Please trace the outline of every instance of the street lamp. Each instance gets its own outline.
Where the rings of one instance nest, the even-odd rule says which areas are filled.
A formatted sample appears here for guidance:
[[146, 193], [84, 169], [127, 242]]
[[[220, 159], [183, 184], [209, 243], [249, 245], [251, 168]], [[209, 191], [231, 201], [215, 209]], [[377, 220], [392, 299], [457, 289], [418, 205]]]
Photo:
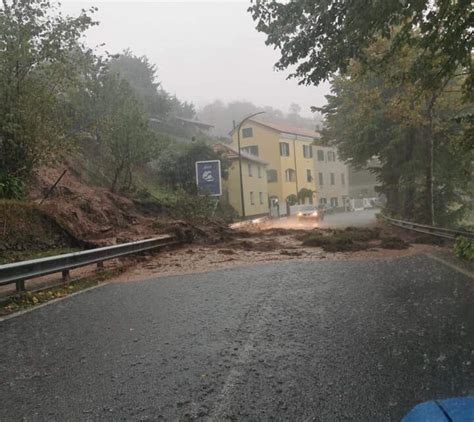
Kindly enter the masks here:
[[244, 220], [245, 216], [244, 194], [243, 185], [242, 162], [241, 152], [240, 135], [241, 128], [244, 123], [251, 118], [257, 115], [265, 113], [264, 111], [260, 111], [262, 112], [257, 112], [250, 115], [246, 117], [241, 121], [237, 127], [238, 150], [239, 156], [239, 163], [240, 179], [241, 201], [242, 213], [242, 217]]

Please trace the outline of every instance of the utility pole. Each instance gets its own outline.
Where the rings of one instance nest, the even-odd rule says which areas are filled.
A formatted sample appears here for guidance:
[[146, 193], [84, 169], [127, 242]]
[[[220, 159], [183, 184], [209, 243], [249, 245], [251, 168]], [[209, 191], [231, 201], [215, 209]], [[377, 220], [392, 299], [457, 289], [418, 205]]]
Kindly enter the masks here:
[[245, 214], [244, 193], [243, 182], [242, 163], [241, 150], [240, 137], [240, 133], [242, 125], [248, 120], [257, 115], [265, 113], [264, 111], [260, 111], [262, 112], [257, 112], [250, 115], [246, 117], [241, 121], [237, 127], [238, 150], [239, 156], [239, 163], [240, 181], [241, 201], [242, 215], [242, 219], [245, 219]]

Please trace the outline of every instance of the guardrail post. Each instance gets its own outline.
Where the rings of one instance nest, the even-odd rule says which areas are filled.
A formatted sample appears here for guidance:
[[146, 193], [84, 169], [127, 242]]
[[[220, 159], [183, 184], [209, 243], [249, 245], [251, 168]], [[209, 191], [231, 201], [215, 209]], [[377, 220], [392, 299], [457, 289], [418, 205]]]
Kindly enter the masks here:
[[16, 281], [16, 291], [19, 292], [25, 291], [25, 280], [18, 280], [20, 281]]
[[99, 271], [99, 272], [104, 270], [104, 263], [105, 262], [101, 261], [97, 263], [97, 271]]
[[68, 270], [63, 270], [62, 273], [62, 279], [63, 283], [68, 283], [70, 280], [70, 271]]

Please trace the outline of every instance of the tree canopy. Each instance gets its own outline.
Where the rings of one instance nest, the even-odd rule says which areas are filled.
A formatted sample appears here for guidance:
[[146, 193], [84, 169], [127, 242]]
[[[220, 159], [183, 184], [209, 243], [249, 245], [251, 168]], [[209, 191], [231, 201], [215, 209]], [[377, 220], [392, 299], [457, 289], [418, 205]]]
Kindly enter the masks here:
[[[416, 47], [406, 47], [391, 57], [384, 71], [360, 71], [363, 64], [357, 61], [352, 61], [345, 75], [334, 78], [332, 82], [332, 94], [327, 96], [328, 104], [320, 109], [326, 116], [326, 127], [322, 135], [327, 142], [338, 147], [340, 156], [356, 167], [363, 166], [375, 156], [381, 164], [370, 169], [377, 175], [380, 185], [379, 190], [387, 196], [387, 212], [407, 219], [430, 223], [451, 223], [464, 214], [472, 202], [472, 182], [470, 176], [471, 162], [474, 158], [468, 137], [468, 123], [457, 118], [466, 105], [462, 101], [460, 88], [464, 78], [457, 77], [450, 79], [442, 91], [433, 88], [420, 94], [413, 82], [400, 79], [399, 75], [404, 73], [411, 62], [411, 58], [418, 54]], [[387, 40], [379, 39], [368, 49], [367, 58], [376, 60], [379, 54], [390, 47]]]
[[[377, 59], [381, 63], [404, 45], [419, 46], [418, 53], [407, 70], [408, 75], [425, 87], [436, 85], [447, 76], [452, 75], [461, 68], [469, 75], [465, 80], [465, 92], [470, 93], [474, 83], [472, 67], [472, 52], [474, 44], [472, 33], [474, 14], [471, 0], [425, 0], [375, 1], [359, 0], [349, 1], [331, 0], [327, 1], [307, 0], [294, 1], [256, 0], [249, 9], [256, 23], [256, 28], [267, 35], [266, 43], [280, 50], [281, 56], [276, 66], [279, 70], [297, 66], [291, 76], [298, 78], [302, 84], [317, 84], [327, 79], [336, 72], [346, 73], [352, 59], [357, 59], [364, 63], [365, 51], [379, 36], [391, 41], [390, 49]], [[423, 72], [425, 64], [437, 62], [438, 71], [435, 75]]]

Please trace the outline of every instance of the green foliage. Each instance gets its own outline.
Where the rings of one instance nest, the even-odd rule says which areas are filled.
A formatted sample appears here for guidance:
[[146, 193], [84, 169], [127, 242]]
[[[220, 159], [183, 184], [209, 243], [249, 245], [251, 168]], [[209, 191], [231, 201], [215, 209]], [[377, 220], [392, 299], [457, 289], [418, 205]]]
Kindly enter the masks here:
[[162, 89], [160, 83], [156, 82], [157, 74], [157, 69], [156, 65], [150, 63], [146, 56], [137, 57], [128, 48], [123, 53], [112, 58], [108, 64], [108, 68], [111, 74], [114, 74], [120, 78], [126, 80], [137, 98], [143, 105], [145, 110], [149, 116], [164, 116], [169, 113], [174, 105], [178, 101], [176, 97], [172, 98]]
[[456, 238], [454, 246], [454, 254], [458, 257], [470, 261], [474, 261], [474, 242], [462, 236]]
[[227, 177], [228, 164], [224, 157], [215, 151], [209, 146], [202, 142], [198, 142], [190, 144], [181, 144], [173, 142], [164, 150], [158, 159], [153, 165], [159, 179], [164, 185], [172, 189], [181, 189], [194, 195], [197, 191], [195, 176], [195, 162], [206, 160], [221, 160], [221, 167], [223, 178]]
[[313, 197], [313, 191], [309, 189], [305, 188], [302, 188], [298, 193], [297, 198], [299, 203], [304, 203], [305, 199], [312, 199]]
[[24, 184], [22, 180], [10, 174], [0, 174], [0, 199], [14, 199], [18, 200], [23, 198], [24, 194]]
[[286, 198], [286, 202], [291, 206], [297, 205], [298, 203], [298, 199], [297, 195], [293, 194], [291, 194]]
[[[334, 78], [332, 82], [332, 95], [327, 96], [328, 104], [320, 110], [326, 115], [327, 126], [323, 133], [325, 141], [338, 147], [340, 156], [356, 167], [362, 167], [376, 156], [380, 164], [370, 168], [380, 182], [379, 191], [387, 197], [386, 212], [405, 219], [430, 223], [432, 219], [432, 199], [437, 224], [448, 224], [462, 217], [472, 197], [472, 183], [469, 176], [473, 150], [468, 148], [465, 139], [465, 123], [456, 119], [458, 112], [464, 108], [459, 88], [463, 78], [446, 81], [446, 87], [440, 90], [427, 91], [421, 96], [414, 84], [402, 78], [409, 65], [420, 54], [416, 48], [407, 48], [391, 58], [383, 72], [361, 72], [361, 62], [353, 61], [347, 70], [347, 76]], [[367, 52], [366, 62], [370, 64], [370, 59], [375, 60], [389, 48], [387, 41], [377, 40]], [[435, 163], [432, 167], [431, 155]]]
[[19, 0], [11, 2], [4, 1], [0, 13], [0, 98], [0, 167], [5, 174], [24, 179], [29, 176], [33, 167], [49, 159], [59, 150], [64, 150], [67, 138], [68, 122], [64, 115], [61, 96], [75, 81], [75, 68], [71, 58], [71, 50], [81, 49], [80, 40], [84, 31], [94, 24], [89, 15], [96, 9], [84, 11], [76, 18], [64, 17], [56, 12], [52, 4], [46, 0]]
[[148, 119], [144, 111], [129, 85], [126, 81], [113, 74], [106, 73], [102, 79], [99, 99], [102, 112], [98, 117], [97, 125], [103, 157], [108, 157], [107, 161], [110, 168], [111, 184], [111, 190], [114, 191], [121, 187], [129, 190], [132, 185], [132, 177], [134, 168], [150, 161], [157, 156], [157, 143], [154, 135], [148, 127]]
[[[420, 82], [423, 88], [432, 88], [442, 84], [442, 80], [456, 73], [459, 68], [472, 69], [472, 21], [473, 15], [472, 2], [468, 0], [375, 1], [358, 0], [343, 2], [337, 0], [321, 1], [292, 1], [258, 0], [249, 9], [257, 25], [257, 29], [267, 35], [266, 43], [280, 49], [281, 57], [276, 65], [278, 69], [296, 68], [292, 76], [299, 78], [303, 84], [318, 84], [337, 72], [345, 73], [353, 59], [365, 59], [365, 51], [378, 36], [390, 40], [390, 48], [380, 55], [376, 64], [383, 64], [388, 58], [408, 45], [419, 47], [420, 54], [410, 64], [406, 70], [405, 77]], [[465, 80], [465, 93], [471, 92], [474, 80], [472, 74]], [[439, 72], [435, 74], [425, 71], [435, 61], [439, 66]], [[394, 32], [393, 27], [399, 27], [398, 31]]]

